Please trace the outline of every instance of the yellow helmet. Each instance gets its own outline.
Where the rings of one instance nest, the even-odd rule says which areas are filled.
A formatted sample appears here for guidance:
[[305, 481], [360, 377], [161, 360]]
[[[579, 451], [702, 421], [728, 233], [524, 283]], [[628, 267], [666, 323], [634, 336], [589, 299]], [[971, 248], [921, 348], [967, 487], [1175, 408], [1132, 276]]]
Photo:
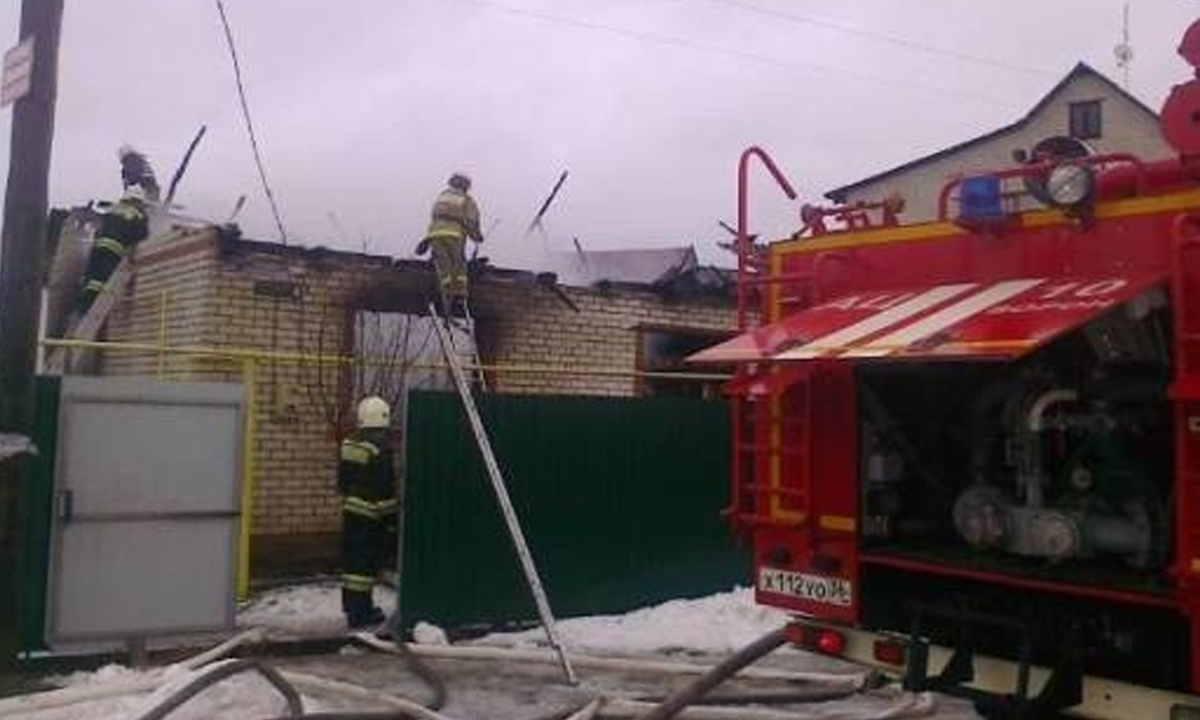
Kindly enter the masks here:
[[378, 396], [369, 396], [360, 401], [357, 407], [357, 419], [359, 428], [385, 428], [390, 426], [390, 408], [387, 402]]

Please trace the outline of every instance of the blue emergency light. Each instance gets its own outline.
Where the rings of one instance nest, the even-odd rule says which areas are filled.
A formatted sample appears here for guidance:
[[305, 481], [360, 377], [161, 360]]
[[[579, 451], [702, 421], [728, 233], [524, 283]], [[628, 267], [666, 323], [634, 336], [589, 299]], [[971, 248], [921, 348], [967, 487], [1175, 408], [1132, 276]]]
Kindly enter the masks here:
[[960, 183], [960, 220], [973, 221], [986, 221], [1004, 218], [1004, 209], [1002, 179], [993, 175], [966, 176]]

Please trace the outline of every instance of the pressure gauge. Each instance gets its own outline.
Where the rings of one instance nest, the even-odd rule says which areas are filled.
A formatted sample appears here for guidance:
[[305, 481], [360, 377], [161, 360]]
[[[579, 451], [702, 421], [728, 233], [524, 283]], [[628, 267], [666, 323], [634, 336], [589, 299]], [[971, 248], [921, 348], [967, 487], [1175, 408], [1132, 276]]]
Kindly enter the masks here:
[[1067, 162], [1056, 166], [1049, 172], [1045, 187], [1050, 200], [1059, 207], [1070, 207], [1078, 205], [1090, 199], [1094, 188], [1094, 175], [1088, 167], [1079, 164]]

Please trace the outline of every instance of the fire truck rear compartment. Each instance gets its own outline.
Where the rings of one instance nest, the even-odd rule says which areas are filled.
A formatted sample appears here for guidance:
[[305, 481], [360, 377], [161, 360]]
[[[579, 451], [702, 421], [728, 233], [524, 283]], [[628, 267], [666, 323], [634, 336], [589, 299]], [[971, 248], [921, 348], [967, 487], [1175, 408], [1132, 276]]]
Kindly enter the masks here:
[[[1172, 426], [1167, 395], [1169, 327], [1165, 308], [1130, 303], [1016, 362], [864, 363], [856, 369], [859, 410], [862, 620], [870, 628], [908, 631], [915, 608], [932, 606], [1006, 615], [1030, 624], [1035, 659], [1047, 663], [1059, 656], [1074, 627], [1087, 639], [1088, 670], [1165, 687], [1186, 687], [1188, 627], [1166, 598], [1171, 550]], [[1011, 655], [1016, 639], [994, 629], [979, 632], [978, 651]], [[928, 634], [949, 645], [962, 627], [934, 612], [923, 622]], [[1114, 602], [1104, 597], [1122, 595], [1131, 602]], [[1055, 587], [1071, 587], [1079, 592], [1056, 592]]]

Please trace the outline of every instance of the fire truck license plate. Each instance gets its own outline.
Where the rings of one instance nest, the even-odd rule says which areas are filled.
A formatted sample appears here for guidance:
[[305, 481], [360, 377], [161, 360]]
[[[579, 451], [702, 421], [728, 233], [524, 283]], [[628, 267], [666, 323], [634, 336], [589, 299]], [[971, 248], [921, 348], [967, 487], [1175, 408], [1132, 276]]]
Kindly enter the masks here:
[[758, 579], [758, 590], [788, 595], [815, 602], [840, 606], [851, 606], [853, 599], [852, 584], [847, 580], [840, 578], [813, 575], [764, 567], [760, 569]]

